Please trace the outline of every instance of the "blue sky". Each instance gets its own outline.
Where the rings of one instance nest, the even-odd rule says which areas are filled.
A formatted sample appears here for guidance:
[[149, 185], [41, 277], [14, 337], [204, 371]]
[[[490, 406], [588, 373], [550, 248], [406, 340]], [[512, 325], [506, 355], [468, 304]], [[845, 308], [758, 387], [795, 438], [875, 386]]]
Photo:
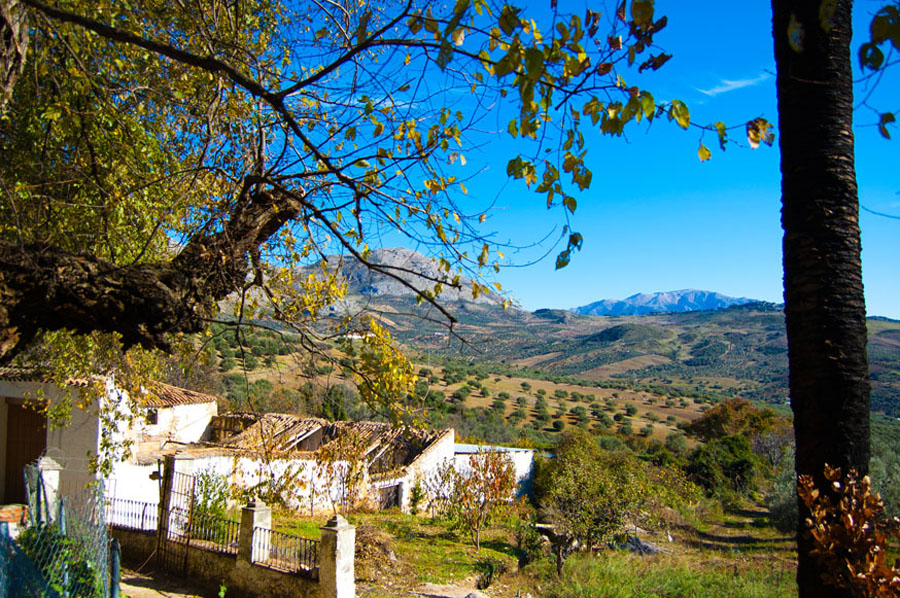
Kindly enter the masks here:
[[[713, 150], [713, 159], [702, 164], [697, 157], [698, 131], [684, 131], [666, 122], [657, 122], [648, 130], [643, 124], [632, 128], [626, 139], [591, 138], [589, 160], [594, 173], [592, 188], [578, 196], [578, 209], [571, 223], [585, 238], [584, 247], [567, 268], [555, 272], [553, 255], [530, 267], [503, 269], [497, 278], [526, 309], [572, 307], [603, 298], [623, 298], [634, 293], [695, 288], [777, 302], [782, 301], [779, 156], [777, 147], [730, 147], [721, 153], [714, 135], [707, 135], [702, 142]], [[674, 58], [659, 72], [633, 80], [660, 100], [679, 98], [688, 104], [694, 122], [739, 124], [758, 116], [777, 122], [769, 3], [659, 2], [656, 14], [668, 14], [669, 26], [655, 39]], [[494, 156], [515, 154], [508, 140], [499, 134], [495, 143], [466, 155], [471, 170], [487, 169], [467, 185], [471, 197], [496, 203], [486, 224], [498, 240], [524, 244], [549, 234], [558, 237], [564, 220], [561, 210], [543, 210], [543, 200], [518, 181], [506, 181], [505, 159], [498, 162]], [[900, 318], [900, 279], [896, 260], [900, 252], [900, 220], [861, 213], [864, 279], [869, 314]], [[895, 128], [894, 141], [883, 140], [872, 126], [857, 128], [857, 165], [861, 204], [874, 211], [900, 215], [900, 179], [897, 175], [900, 129]], [[875, 97], [882, 109], [897, 110], [900, 73], [883, 79]], [[877, 9], [878, 2], [858, 2], [855, 30], [867, 30], [866, 12]], [[509, 254], [510, 262], [526, 262], [550, 248], [546, 245]], [[857, 124], [873, 123], [873, 113], [858, 109]], [[582, 5], [560, 1], [560, 9]]]

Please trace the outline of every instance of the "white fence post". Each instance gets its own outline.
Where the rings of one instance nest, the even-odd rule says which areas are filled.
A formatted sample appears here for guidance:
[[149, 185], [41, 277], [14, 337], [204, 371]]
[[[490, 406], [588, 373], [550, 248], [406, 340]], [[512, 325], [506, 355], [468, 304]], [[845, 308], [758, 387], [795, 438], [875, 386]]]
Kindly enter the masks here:
[[43, 486], [45, 505], [49, 520], [52, 521], [58, 516], [60, 473], [62, 469], [61, 465], [51, 458], [47, 456], [41, 456], [37, 462], [37, 467], [39, 474], [38, 485], [40, 486], [42, 480]]
[[238, 546], [238, 558], [250, 563], [267, 561], [269, 557], [270, 543], [257, 543], [256, 548], [253, 541], [255, 528], [271, 529], [271, 508], [258, 499], [250, 501], [247, 505], [242, 507], [242, 512]]
[[319, 584], [323, 598], [355, 598], [355, 578], [354, 563], [355, 541], [355, 526], [351, 525], [340, 515], [335, 515], [321, 530], [321, 540], [319, 548]]

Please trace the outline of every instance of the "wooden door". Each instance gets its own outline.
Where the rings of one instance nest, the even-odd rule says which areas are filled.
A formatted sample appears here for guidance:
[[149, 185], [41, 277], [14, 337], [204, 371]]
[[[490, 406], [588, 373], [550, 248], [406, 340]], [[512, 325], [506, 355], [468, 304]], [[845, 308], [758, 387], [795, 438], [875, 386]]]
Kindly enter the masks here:
[[46, 449], [46, 419], [44, 415], [22, 405], [7, 402], [8, 414], [6, 436], [6, 452], [5, 475], [3, 503], [27, 503], [23, 475], [24, 466], [38, 459]]

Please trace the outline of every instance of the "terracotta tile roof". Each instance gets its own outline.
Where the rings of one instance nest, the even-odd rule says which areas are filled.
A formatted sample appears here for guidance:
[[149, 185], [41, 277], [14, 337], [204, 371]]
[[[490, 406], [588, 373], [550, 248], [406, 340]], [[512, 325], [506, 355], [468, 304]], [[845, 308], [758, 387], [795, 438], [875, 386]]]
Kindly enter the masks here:
[[[0, 368], [0, 380], [14, 382], [52, 383], [49, 373], [36, 367], [6, 366]], [[68, 379], [65, 384], [69, 386], [84, 387], [88, 386], [88, 379]]]
[[[142, 406], [149, 407], [171, 407], [177, 405], [194, 404], [216, 402], [216, 397], [155, 381], [150, 389], [154, 396], [146, 395], [139, 401]], [[14, 382], [54, 383], [48, 373], [38, 368], [24, 367], [0, 367], [0, 380]], [[89, 381], [85, 379], [68, 379], [65, 385], [84, 388], [88, 386]]]
[[154, 382], [149, 390], [153, 395], [145, 395], [140, 400], [141, 405], [147, 407], [172, 407], [178, 405], [196, 404], [216, 402], [217, 398], [214, 396], [182, 388], [159, 382]]

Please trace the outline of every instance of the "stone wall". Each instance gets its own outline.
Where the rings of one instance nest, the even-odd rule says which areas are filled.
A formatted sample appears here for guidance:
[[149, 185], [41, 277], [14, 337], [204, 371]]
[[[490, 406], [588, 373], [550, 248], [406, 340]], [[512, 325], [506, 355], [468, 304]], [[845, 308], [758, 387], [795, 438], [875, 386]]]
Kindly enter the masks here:
[[[212, 552], [193, 545], [188, 547], [186, 578], [206, 596], [217, 597], [221, 582], [227, 586], [227, 596], [272, 597], [323, 598], [318, 583], [299, 574], [287, 573], [252, 564], [233, 555]], [[120, 542], [122, 560], [126, 565], [136, 567], [143, 565], [153, 556], [157, 548], [157, 536], [155, 532], [144, 532], [113, 527], [110, 534]]]
[[[212, 551], [206, 543], [195, 541], [186, 546], [180, 545], [177, 550], [187, 550], [183, 572], [180, 562], [176, 565], [175, 575], [182, 573], [206, 595], [217, 596], [222, 583], [226, 586], [228, 595], [256, 597], [337, 598], [355, 598], [354, 554], [355, 550], [355, 528], [338, 515], [321, 528], [322, 536], [318, 549], [318, 564], [312, 571], [288, 572], [271, 568], [260, 563], [284, 564], [280, 559], [270, 559], [272, 546], [266, 542], [255, 542], [257, 535], [271, 529], [271, 508], [256, 500], [242, 508], [242, 514], [237, 554]], [[123, 562], [133, 566], [141, 566], [147, 563], [157, 551], [162, 532], [154, 533], [113, 527], [110, 534], [119, 541]]]

